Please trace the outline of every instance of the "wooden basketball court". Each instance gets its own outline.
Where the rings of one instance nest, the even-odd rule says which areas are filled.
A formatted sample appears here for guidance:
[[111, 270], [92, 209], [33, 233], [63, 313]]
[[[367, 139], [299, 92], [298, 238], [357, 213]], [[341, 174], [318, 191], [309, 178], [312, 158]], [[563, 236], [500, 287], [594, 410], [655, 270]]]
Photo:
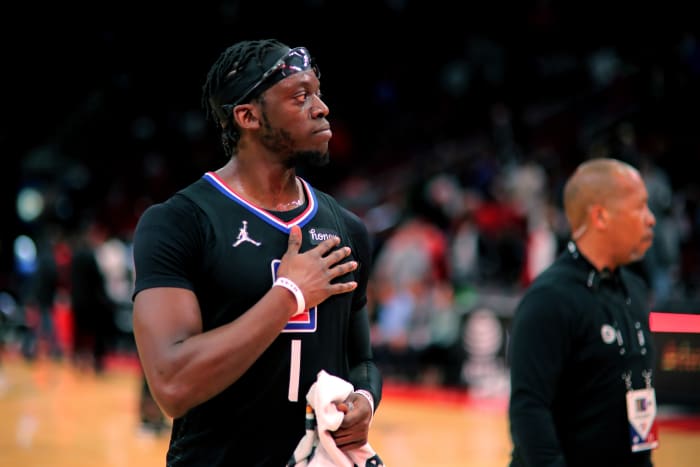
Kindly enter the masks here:
[[[103, 376], [78, 371], [66, 362], [54, 362], [45, 358], [29, 364], [18, 356], [4, 355], [0, 370], [0, 467], [164, 467], [168, 436], [157, 437], [139, 432], [138, 407], [140, 388], [139, 374], [133, 365], [112, 362]], [[474, 398], [466, 394], [432, 389], [404, 387], [387, 384], [383, 402], [374, 420], [370, 442], [389, 467], [504, 467], [508, 465], [510, 445], [504, 397]], [[700, 467], [700, 415], [663, 415], [660, 429], [661, 447], [653, 453], [656, 467]]]

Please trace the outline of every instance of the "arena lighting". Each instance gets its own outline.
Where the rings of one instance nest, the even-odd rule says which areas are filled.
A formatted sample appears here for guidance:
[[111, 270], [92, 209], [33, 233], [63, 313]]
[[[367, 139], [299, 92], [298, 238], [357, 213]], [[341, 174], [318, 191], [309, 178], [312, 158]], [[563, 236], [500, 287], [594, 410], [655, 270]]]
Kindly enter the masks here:
[[700, 333], [700, 314], [673, 313], [655, 312], [651, 312], [649, 319], [651, 332], [689, 333]]
[[0, 314], [5, 316], [8, 320], [14, 317], [17, 313], [18, 305], [14, 297], [9, 293], [5, 291], [0, 291]]
[[44, 197], [40, 191], [31, 187], [25, 187], [20, 190], [17, 196], [16, 203], [16, 210], [19, 218], [25, 222], [31, 222], [37, 219], [41, 215], [44, 210], [45, 204]]
[[19, 235], [14, 242], [14, 252], [16, 269], [19, 274], [26, 275], [32, 274], [36, 271], [37, 253], [36, 245], [32, 239], [25, 235]]

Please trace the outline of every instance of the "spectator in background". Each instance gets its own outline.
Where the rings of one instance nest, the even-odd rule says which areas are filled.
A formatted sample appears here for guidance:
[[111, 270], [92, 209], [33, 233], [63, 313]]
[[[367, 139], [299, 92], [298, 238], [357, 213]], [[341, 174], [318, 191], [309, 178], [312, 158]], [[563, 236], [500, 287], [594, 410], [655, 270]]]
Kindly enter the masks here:
[[412, 194], [410, 206], [404, 218], [389, 236], [378, 253], [372, 277], [376, 295], [377, 315], [373, 330], [373, 346], [378, 363], [387, 374], [399, 378], [415, 381], [421, 377], [422, 352], [431, 345], [432, 298], [435, 289], [449, 282], [448, 249], [447, 236], [434, 219], [439, 211], [421, 188]]
[[680, 230], [673, 215], [674, 201], [673, 191], [670, 179], [666, 171], [655, 162], [654, 157], [641, 151], [638, 145], [635, 125], [626, 121], [617, 126], [615, 145], [621, 160], [628, 163], [638, 169], [645, 183], [649, 198], [648, 204], [656, 219], [655, 234], [654, 242], [644, 258], [635, 265], [636, 269], [650, 285], [653, 295], [654, 305], [661, 305], [671, 299], [680, 263]]
[[110, 340], [113, 335], [115, 304], [107, 292], [104, 274], [99, 265], [96, 254], [98, 249], [107, 238], [107, 231], [98, 223], [92, 220], [79, 234], [73, 249], [73, 254], [71, 262], [71, 303], [74, 319], [74, 363], [80, 368], [86, 368], [91, 367], [96, 373], [102, 373]]
[[516, 207], [513, 196], [504, 173], [500, 173], [491, 182], [485, 197], [481, 201], [474, 211], [474, 221], [479, 232], [479, 264], [481, 277], [484, 282], [507, 288], [512, 288], [517, 286], [522, 275], [525, 255], [527, 219]]
[[62, 353], [54, 320], [54, 304], [58, 290], [58, 273], [56, 261], [54, 257], [54, 248], [55, 236], [59, 234], [53, 230], [53, 226], [48, 225], [37, 241], [37, 267], [30, 281], [29, 294], [25, 301], [26, 314], [25, 319], [26, 330], [22, 340], [21, 349], [24, 357], [31, 360], [37, 357], [42, 343], [47, 345], [49, 354], [55, 358], [61, 357]]
[[168, 434], [170, 427], [170, 421], [165, 415], [157, 403], [153, 396], [147, 381], [143, 368], [139, 365], [140, 375], [140, 383], [138, 399], [140, 404], [138, 408], [140, 427], [140, 433], [149, 435], [158, 436]]
[[667, 173], [648, 156], [641, 158], [640, 171], [649, 192], [649, 207], [657, 219], [654, 242], [644, 259], [644, 272], [652, 288], [654, 304], [661, 306], [673, 297], [673, 291], [677, 281], [681, 258], [681, 229], [674, 215], [674, 198], [671, 183]]
[[624, 266], [642, 258], [652, 244], [655, 219], [648, 205], [648, 194], [639, 172], [630, 165], [614, 159], [598, 158], [580, 164], [564, 188], [564, 207], [571, 231], [571, 237], [566, 249], [551, 266], [539, 275], [527, 290], [515, 312], [509, 349], [511, 384], [509, 416], [513, 447], [511, 467], [546, 466], [648, 467], [652, 466], [650, 450], [658, 445], [654, 428], [655, 398], [653, 387], [654, 349], [648, 322], [650, 295], [645, 282]]

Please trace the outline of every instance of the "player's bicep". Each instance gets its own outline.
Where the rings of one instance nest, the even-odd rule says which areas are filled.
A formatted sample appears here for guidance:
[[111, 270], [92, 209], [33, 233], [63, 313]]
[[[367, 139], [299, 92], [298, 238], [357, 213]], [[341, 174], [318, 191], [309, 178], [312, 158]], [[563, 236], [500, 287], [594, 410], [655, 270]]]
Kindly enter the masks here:
[[175, 366], [179, 356], [178, 345], [188, 338], [201, 333], [202, 329], [201, 313], [198, 302], [193, 292], [187, 289], [166, 287], [158, 287], [144, 290], [138, 293], [134, 299], [133, 318], [134, 334], [140, 359], [150, 382], [156, 383], [160, 378], [167, 378], [177, 370]]

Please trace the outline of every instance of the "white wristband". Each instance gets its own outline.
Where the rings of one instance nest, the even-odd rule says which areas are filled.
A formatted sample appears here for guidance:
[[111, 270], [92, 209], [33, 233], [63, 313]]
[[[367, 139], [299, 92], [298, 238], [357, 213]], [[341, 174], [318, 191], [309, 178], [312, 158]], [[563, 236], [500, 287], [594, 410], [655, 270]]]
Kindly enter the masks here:
[[278, 277], [274, 282], [273, 286], [280, 286], [285, 288], [291, 292], [295, 297], [297, 304], [297, 311], [291, 316], [295, 316], [303, 312], [306, 308], [305, 301], [303, 294], [298, 286], [291, 280], [285, 277]]

